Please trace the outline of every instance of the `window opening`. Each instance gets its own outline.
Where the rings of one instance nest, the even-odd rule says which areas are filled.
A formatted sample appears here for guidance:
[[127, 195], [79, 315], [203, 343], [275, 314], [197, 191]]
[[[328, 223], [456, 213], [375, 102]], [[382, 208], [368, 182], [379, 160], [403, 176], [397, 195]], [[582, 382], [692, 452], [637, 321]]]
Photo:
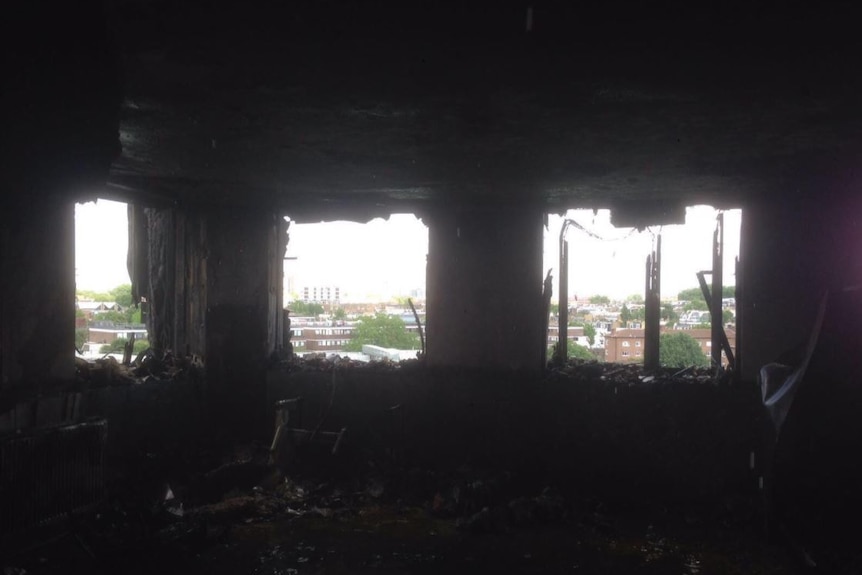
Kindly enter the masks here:
[[135, 337], [134, 350], [136, 354], [148, 347], [148, 336], [142, 313], [142, 306], [133, 306], [130, 280], [126, 266], [128, 242], [127, 203], [99, 199], [93, 202], [81, 203], [75, 205], [76, 310], [75, 325], [75, 346], [79, 357], [93, 361], [108, 354], [122, 361], [124, 346], [129, 339]]
[[290, 339], [285, 344], [297, 357], [312, 354], [336, 355], [362, 361], [370, 361], [377, 358], [402, 359], [416, 358], [421, 347], [418, 326], [410, 302], [425, 329], [426, 260], [428, 248], [428, 229], [420, 219], [411, 214], [393, 214], [387, 219], [377, 218], [365, 224], [342, 221], [314, 223], [298, 223], [287, 217], [289, 239], [284, 264], [284, 300], [290, 323]]
[[[575, 220], [566, 235], [568, 242], [568, 357], [619, 362], [643, 361], [643, 351], [631, 354], [624, 350], [633, 347], [643, 349], [645, 319], [644, 288], [644, 265], [646, 257], [656, 245], [655, 239], [661, 234], [661, 290], [660, 341], [666, 341], [666, 335], [675, 335], [677, 340], [685, 340], [687, 351], [668, 355], [667, 349], [676, 347], [673, 340], [661, 354], [662, 364], [679, 363], [708, 367], [711, 345], [711, 319], [708, 305], [700, 288], [697, 273], [712, 268], [713, 235], [718, 214], [722, 214], [724, 229], [722, 319], [731, 348], [735, 350], [736, 330], [735, 269], [739, 254], [741, 209], [719, 211], [710, 206], [699, 205], [687, 207], [685, 224], [648, 227], [642, 230], [613, 226], [610, 210], [571, 209], [563, 215], [550, 214], [545, 232], [544, 270], [552, 270], [553, 295], [549, 317], [547, 339], [550, 360], [553, 346], [559, 341], [559, 238], [564, 219]], [[592, 343], [585, 336], [584, 330], [594, 332]]]

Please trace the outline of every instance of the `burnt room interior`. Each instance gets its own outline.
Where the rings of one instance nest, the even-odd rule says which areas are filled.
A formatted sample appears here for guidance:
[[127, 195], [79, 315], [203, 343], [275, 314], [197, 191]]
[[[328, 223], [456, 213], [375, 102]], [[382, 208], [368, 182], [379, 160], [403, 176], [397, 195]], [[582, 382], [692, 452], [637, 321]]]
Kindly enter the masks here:
[[[851, 3], [556, 1], [467, 2], [322, 0], [302, 3], [123, 0], [39, 1], [22, 4], [5, 18], [0, 259], [0, 557], [5, 573], [412, 573], [416, 572], [769, 573], [862, 571], [856, 523], [862, 509], [862, 364], [862, 226], [862, 118], [858, 42]], [[742, 210], [740, 253], [735, 269], [710, 269], [713, 294], [734, 277], [738, 312], [735, 354], [729, 367], [684, 372], [651, 365], [625, 367], [546, 356], [547, 304], [542, 252], [545, 215], [575, 208], [610, 209], [615, 225], [641, 228], [679, 223], [687, 205]], [[283, 259], [288, 241], [284, 215], [299, 223], [339, 220], [363, 222], [397, 213], [415, 213], [428, 227], [427, 316], [421, 359], [373, 366], [290, 358], [284, 347]], [[128, 268], [135, 298], [146, 301], [151, 350], [127, 365], [82, 363], [75, 355], [74, 204], [98, 198], [129, 203]]]

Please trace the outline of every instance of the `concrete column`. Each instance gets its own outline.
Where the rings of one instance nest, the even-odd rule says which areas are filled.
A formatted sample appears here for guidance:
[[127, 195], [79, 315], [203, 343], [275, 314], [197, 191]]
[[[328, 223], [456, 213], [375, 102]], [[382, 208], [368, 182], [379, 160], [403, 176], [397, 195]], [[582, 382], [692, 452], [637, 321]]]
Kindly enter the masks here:
[[740, 266], [743, 284], [742, 288], [741, 311], [743, 340], [740, 349], [743, 381], [754, 382], [761, 366], [779, 358], [801, 348], [807, 340], [816, 316], [817, 307], [824, 290], [862, 283], [862, 199], [857, 194], [831, 198], [823, 196], [816, 200], [812, 194], [810, 199], [790, 197], [785, 201], [753, 204], [743, 207]]
[[149, 305], [148, 328], [151, 345], [158, 350], [170, 350], [181, 355], [192, 354], [204, 356], [206, 352], [205, 339], [207, 242], [205, 217], [201, 214], [172, 208], [135, 208], [131, 212], [135, 223], [130, 244], [130, 274], [135, 292], [145, 296]]
[[265, 370], [268, 359], [276, 349], [282, 315], [277, 294], [281, 292], [284, 239], [279, 236], [280, 219], [270, 213], [235, 210], [206, 213], [207, 240], [205, 337], [206, 355], [205, 359], [207, 390], [225, 424], [233, 423], [253, 432], [254, 423], [268, 422], [272, 407], [265, 405]]
[[427, 348], [429, 365], [490, 369], [538, 371], [542, 369], [544, 341], [542, 310], [542, 266], [543, 244], [542, 230], [543, 214], [539, 208], [498, 208], [453, 210], [433, 215], [429, 220], [429, 243], [427, 289], [428, 324]]
[[74, 379], [75, 292], [74, 203], [57, 200], [47, 200], [28, 207], [5, 209], [0, 214], [0, 321], [0, 389], [7, 390], [19, 384], [30, 386], [34, 392], [56, 383], [66, 383]]
[[[174, 306], [174, 295], [176, 291], [175, 274], [176, 261], [179, 256], [176, 252], [176, 220], [178, 213], [173, 207], [164, 209], [145, 209], [147, 224], [146, 232], [141, 234], [141, 238], [135, 238], [130, 250], [146, 254], [146, 271], [145, 286], [134, 285], [134, 289], [140, 293], [145, 294], [148, 301], [149, 313], [147, 323], [150, 344], [156, 349], [162, 351], [172, 350], [178, 352], [174, 347], [177, 310]], [[137, 244], [146, 242], [146, 250], [140, 250]], [[140, 278], [132, 278], [136, 283]]]

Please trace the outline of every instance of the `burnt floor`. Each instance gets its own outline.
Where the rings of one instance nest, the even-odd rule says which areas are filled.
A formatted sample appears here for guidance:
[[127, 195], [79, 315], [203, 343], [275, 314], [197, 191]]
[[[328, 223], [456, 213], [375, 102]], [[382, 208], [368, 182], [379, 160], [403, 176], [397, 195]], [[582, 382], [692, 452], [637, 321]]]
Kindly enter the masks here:
[[796, 572], [797, 563], [784, 547], [765, 545], [753, 522], [710, 523], [695, 515], [658, 509], [652, 515], [612, 509], [595, 500], [569, 501], [546, 489], [538, 495], [517, 497], [462, 515], [447, 507], [451, 491], [426, 500], [389, 497], [384, 483], [370, 482], [359, 491], [355, 485], [304, 484], [289, 480], [273, 489], [233, 490], [217, 502], [179, 512], [175, 501], [147, 511], [111, 506], [76, 528], [77, 536], [68, 536], [7, 559], [5, 573], [247, 573], [251, 574], [492, 572], [543, 573], [671, 573], [675, 574], [740, 573], [763, 574]]
[[[225, 434], [183, 435], [170, 421], [209, 431], [213, 424], [194, 423], [178, 382], [114, 377], [111, 384], [125, 399], [136, 398], [139, 422], [128, 412], [115, 412], [106, 498], [94, 512], [58, 526], [54, 537], [31, 538], [17, 547], [3, 549], [4, 575], [86, 573], [245, 573], [251, 574], [484, 572], [559, 573], [766, 574], [804, 572], [806, 559], [799, 547], [777, 533], [765, 538], [762, 499], [746, 463], [756, 440], [745, 410], [756, 408], [745, 389], [740, 393], [702, 370], [668, 371], [646, 377], [638, 367], [575, 362], [550, 374], [521, 397], [512, 390], [508, 395], [520, 411], [535, 395], [542, 419], [502, 417], [507, 424], [482, 435], [466, 423], [484, 414], [469, 388], [484, 381], [455, 381], [451, 390], [435, 380], [434, 394], [444, 396], [441, 409], [454, 417], [427, 437], [407, 432], [405, 439], [415, 452], [389, 452], [387, 440], [372, 450], [374, 426], [362, 432], [359, 415], [379, 411], [378, 406], [359, 405], [353, 385], [388, 406], [387, 386], [402, 388], [425, 373], [415, 365], [341, 366], [336, 393], [331, 364], [313, 359], [288, 366], [292, 392], [301, 391], [308, 399], [308, 414], [316, 414], [314, 389], [330, 403], [326, 428], [347, 423], [355, 433], [339, 456], [313, 445], [296, 451], [282, 474], [271, 462], [268, 437], [239, 442]], [[814, 554], [821, 572], [858, 573], [862, 556], [851, 547], [819, 546]], [[565, 398], [564, 428], [580, 422], [575, 431], [588, 443], [565, 442], [553, 426], [534, 435], [524, 434], [552, 418], [551, 404], [560, 402]], [[168, 391], [175, 411], [153, 407], [162, 403], [128, 391]], [[142, 441], [140, 432], [166, 430], [161, 440]], [[455, 411], [461, 405], [470, 406], [460, 420]], [[422, 417], [438, 408], [428, 400]], [[502, 454], [519, 450], [506, 464]], [[732, 468], [724, 459], [745, 461]], [[488, 451], [484, 465], [476, 452]]]

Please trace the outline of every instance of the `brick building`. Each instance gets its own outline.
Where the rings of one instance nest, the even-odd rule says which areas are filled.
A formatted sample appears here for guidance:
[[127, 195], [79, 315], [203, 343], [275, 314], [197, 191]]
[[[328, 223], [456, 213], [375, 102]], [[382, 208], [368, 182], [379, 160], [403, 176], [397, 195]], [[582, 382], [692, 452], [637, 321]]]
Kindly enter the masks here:
[[145, 324], [122, 324], [109, 321], [95, 321], [90, 324], [89, 329], [89, 341], [103, 344], [107, 344], [111, 343], [117, 339], [129, 339], [133, 336], [138, 340], [144, 340], [148, 338], [148, 333]]
[[342, 351], [353, 337], [354, 326], [344, 325], [342, 326], [320, 326], [302, 327], [300, 336], [292, 341], [295, 352], [327, 352]]
[[[329, 353], [342, 352], [354, 336], [356, 321], [334, 321], [330, 320], [322, 321], [304, 317], [300, 317], [292, 319], [291, 332], [291, 343], [295, 353], [319, 353], [324, 352]], [[419, 334], [419, 327], [412, 316], [402, 316], [407, 333]]]
[[[644, 343], [644, 329], [617, 329], [605, 337], [605, 358], [606, 362], [623, 363], [635, 363], [643, 361]], [[684, 333], [694, 338], [699, 344], [705, 356], [710, 357], [712, 346], [710, 329], [669, 330], [662, 328], [662, 333]], [[736, 347], [736, 334], [734, 329], [727, 328], [726, 332], [731, 348], [735, 353]], [[726, 364], [726, 359], [723, 355], [722, 361]]]

